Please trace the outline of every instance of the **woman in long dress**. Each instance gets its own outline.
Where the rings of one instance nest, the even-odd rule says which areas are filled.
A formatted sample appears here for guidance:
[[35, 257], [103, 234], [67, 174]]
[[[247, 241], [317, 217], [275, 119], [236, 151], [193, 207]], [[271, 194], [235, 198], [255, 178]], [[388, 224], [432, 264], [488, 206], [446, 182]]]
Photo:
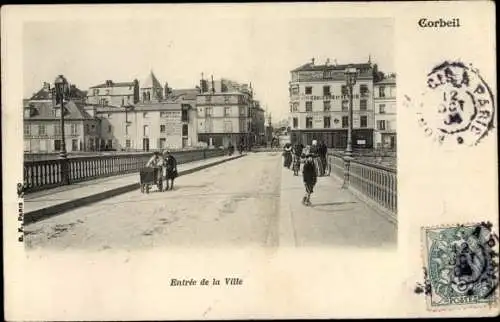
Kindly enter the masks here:
[[309, 152], [313, 157], [313, 162], [314, 162], [317, 175], [318, 176], [323, 176], [325, 171], [322, 163], [320, 157], [319, 149], [318, 144], [316, 140], [313, 140], [312, 145]]

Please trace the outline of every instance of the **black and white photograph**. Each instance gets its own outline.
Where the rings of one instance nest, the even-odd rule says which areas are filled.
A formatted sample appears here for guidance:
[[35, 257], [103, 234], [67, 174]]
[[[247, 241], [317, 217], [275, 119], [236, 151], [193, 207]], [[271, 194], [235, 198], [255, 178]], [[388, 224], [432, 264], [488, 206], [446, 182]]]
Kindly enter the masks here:
[[397, 77], [393, 60], [393, 19], [343, 19], [321, 20], [301, 19], [272, 22], [229, 19], [214, 26], [199, 20], [190, 28], [181, 28], [177, 21], [132, 21], [124, 23], [48, 22], [26, 23], [23, 35], [24, 96], [23, 100], [25, 239], [27, 248], [80, 249], [100, 251], [161, 246], [241, 246], [276, 247], [280, 245], [340, 247], [396, 247], [397, 197], [396, 154], [397, 147], [396, 100]]

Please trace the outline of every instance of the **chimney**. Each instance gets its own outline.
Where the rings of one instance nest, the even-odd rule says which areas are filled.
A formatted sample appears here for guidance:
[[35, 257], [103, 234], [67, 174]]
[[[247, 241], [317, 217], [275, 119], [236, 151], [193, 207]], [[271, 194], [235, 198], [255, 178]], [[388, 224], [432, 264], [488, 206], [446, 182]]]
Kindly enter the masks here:
[[314, 65], [315, 64], [315, 60], [314, 56], [311, 60], [311, 64]]
[[327, 58], [325, 64], [325, 66], [328, 66], [330, 64], [330, 60], [331, 59]]
[[44, 82], [43, 85], [43, 89], [47, 91], [50, 91], [50, 83]]
[[215, 93], [215, 87], [213, 75], [211, 75], [212, 89], [212, 93]]

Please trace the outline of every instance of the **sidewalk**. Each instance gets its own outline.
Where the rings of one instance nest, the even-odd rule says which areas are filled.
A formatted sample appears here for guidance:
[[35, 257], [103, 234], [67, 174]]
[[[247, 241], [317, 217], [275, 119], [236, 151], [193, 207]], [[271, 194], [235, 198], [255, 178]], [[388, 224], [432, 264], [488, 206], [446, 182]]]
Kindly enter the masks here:
[[312, 205], [308, 207], [303, 205], [302, 201], [305, 191], [301, 175], [296, 178], [291, 170], [283, 168], [281, 180], [280, 223], [280, 246], [299, 247], [316, 247], [321, 246], [332, 247], [355, 247], [360, 248], [379, 247], [396, 247], [397, 237], [397, 226], [375, 210], [353, 195], [349, 190], [340, 188], [343, 183], [332, 175], [328, 177], [319, 177], [311, 198]]
[[[85, 205], [138, 189], [140, 188], [139, 179], [139, 175], [137, 172], [128, 174], [87, 181], [28, 194], [24, 195], [24, 219], [26, 224], [76, 208]], [[215, 157], [203, 160], [185, 163], [178, 165], [179, 176], [184, 175], [239, 158], [242, 155]]]

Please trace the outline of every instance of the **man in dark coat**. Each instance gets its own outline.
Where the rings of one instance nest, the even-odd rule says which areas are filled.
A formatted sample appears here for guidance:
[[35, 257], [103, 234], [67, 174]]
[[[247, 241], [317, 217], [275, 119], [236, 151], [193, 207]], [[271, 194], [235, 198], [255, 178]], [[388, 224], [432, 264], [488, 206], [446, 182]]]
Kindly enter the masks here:
[[314, 190], [314, 187], [317, 181], [317, 174], [314, 161], [312, 155], [308, 153], [305, 158], [303, 169], [303, 180], [305, 187], [306, 193], [303, 198], [302, 203], [307, 206], [311, 206], [310, 197]]

